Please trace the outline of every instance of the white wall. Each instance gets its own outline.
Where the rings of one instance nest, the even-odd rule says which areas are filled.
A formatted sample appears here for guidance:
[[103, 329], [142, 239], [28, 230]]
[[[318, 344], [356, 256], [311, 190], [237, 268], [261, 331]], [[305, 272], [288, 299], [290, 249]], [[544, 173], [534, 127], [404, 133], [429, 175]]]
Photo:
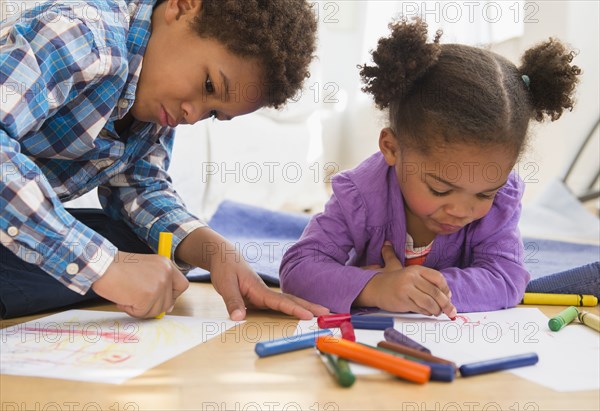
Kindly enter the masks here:
[[[577, 105], [574, 111], [565, 113], [559, 121], [533, 127], [530, 149], [519, 165], [521, 174], [527, 180], [526, 203], [537, 197], [547, 184], [554, 178], [560, 178], [573, 157], [579, 144], [599, 116], [599, 37], [599, 1], [538, 1], [521, 3], [520, 8], [516, 8], [517, 2], [512, 2], [511, 18], [519, 17], [524, 23], [524, 35], [492, 46], [492, 48], [518, 64], [521, 55], [526, 48], [549, 37], [557, 37], [569, 43], [581, 52], [574, 62], [585, 71], [577, 93]], [[320, 60], [323, 66], [323, 82], [336, 82], [348, 92], [348, 105], [345, 112], [337, 115], [338, 128], [324, 133], [324, 143], [331, 148], [325, 151], [326, 160], [337, 161], [342, 168], [352, 167], [377, 149], [378, 130], [385, 124], [384, 116], [373, 108], [370, 100], [359, 91], [360, 86], [357, 65], [365, 63], [361, 50], [365, 26], [366, 1], [337, 1], [339, 23], [325, 22], [321, 17], [320, 38]], [[440, 26], [446, 24], [443, 42], [461, 35], [456, 27], [444, 20], [444, 13], [438, 13]], [[410, 6], [423, 7], [424, 2], [404, 2], [402, 7], [406, 10]], [[348, 16], [358, 16], [357, 21], [347, 22]], [[453, 2], [467, 10], [466, 2]], [[371, 49], [376, 47], [376, 39], [371, 39]], [[593, 169], [598, 167], [598, 156], [594, 164], [590, 164]], [[432, 12], [436, 8], [430, 4], [428, 10]], [[435, 26], [435, 21], [429, 23], [432, 30]], [[319, 2], [322, 9], [327, 2]], [[477, 12], [474, 17], [482, 17]], [[390, 15], [388, 21], [395, 15]]]
[[[375, 110], [369, 97], [361, 92], [357, 65], [367, 63], [366, 51], [375, 48], [378, 36], [387, 34], [386, 25], [400, 9], [409, 10], [426, 5], [430, 11], [449, 3], [465, 10], [476, 5], [474, 18], [481, 18], [481, 2], [449, 2], [358, 0], [320, 0], [313, 3], [319, 14], [319, 46], [312, 76], [307, 82], [300, 102], [291, 104], [283, 113], [264, 112], [249, 115], [245, 120], [228, 125], [198, 125], [197, 129], [185, 129], [185, 135], [176, 143], [173, 173], [180, 192], [194, 210], [205, 215], [210, 214], [222, 198], [248, 199], [252, 203], [295, 209], [311, 208], [315, 212], [324, 200], [325, 173], [353, 167], [376, 150], [379, 131], [385, 124], [384, 115]], [[578, 144], [599, 115], [599, 25], [599, 1], [526, 1], [520, 3], [516, 0], [507, 7], [524, 12], [518, 17], [524, 21], [524, 35], [492, 46], [495, 50], [517, 62], [524, 49], [551, 36], [560, 37], [581, 51], [575, 61], [584, 71], [577, 97], [578, 103], [574, 112], [564, 114], [560, 121], [534, 128], [531, 149], [520, 164], [521, 174], [527, 179], [526, 203], [537, 197], [553, 178], [560, 177], [575, 154]], [[201, 168], [208, 162], [235, 161], [244, 165], [256, 160], [257, 149], [264, 151], [260, 160], [296, 162], [303, 165], [305, 172], [311, 179], [289, 185], [287, 181], [267, 182], [267, 186], [247, 184], [236, 193], [236, 184], [228, 184], [226, 190], [214, 180], [207, 185]], [[471, 31], [481, 30], [481, 21], [465, 22], [464, 16], [459, 23], [451, 23], [451, 16], [442, 14], [430, 26], [445, 26], [445, 41], [471, 37]], [[264, 122], [264, 115], [282, 124], [281, 128], [273, 127], [267, 135], [258, 134], [243, 136], [239, 130], [245, 131], [244, 123], [257, 119], [257, 123]], [[278, 143], [274, 136], [297, 135], [293, 144], [283, 138]], [[198, 162], [192, 165], [184, 156], [196, 153]], [[95, 198], [89, 196], [80, 205], [97, 205]], [[277, 192], [277, 201], [269, 204], [263, 199]], [[598, 168], [598, 156], [592, 157], [590, 168]], [[307, 124], [319, 118], [322, 129]], [[31, 1], [10, 2], [22, 8]], [[388, 10], [379, 15], [372, 14], [374, 9]], [[475, 24], [475, 28], [465, 29], [464, 24]], [[207, 148], [213, 156], [207, 159]], [[300, 122], [306, 126], [305, 132], [300, 126]], [[306, 144], [301, 150], [297, 144]], [[322, 139], [322, 147], [316, 147]], [[246, 152], [248, 157], [241, 162]]]

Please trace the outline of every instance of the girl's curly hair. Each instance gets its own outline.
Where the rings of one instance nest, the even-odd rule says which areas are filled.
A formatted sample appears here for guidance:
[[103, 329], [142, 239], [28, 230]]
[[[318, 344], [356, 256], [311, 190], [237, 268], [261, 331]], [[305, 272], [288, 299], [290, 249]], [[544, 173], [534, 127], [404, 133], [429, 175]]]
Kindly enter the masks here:
[[425, 152], [440, 143], [499, 144], [512, 149], [517, 156], [522, 152], [526, 140], [528, 126], [531, 119], [542, 121], [547, 117], [553, 121], [559, 118], [565, 109], [572, 110], [574, 104], [573, 95], [581, 69], [571, 64], [575, 54], [559, 41], [552, 38], [525, 51], [520, 68], [501, 56], [486, 49], [457, 44], [440, 44], [441, 31], [436, 32], [433, 42], [427, 42], [427, 24], [418, 18], [411, 22], [404, 19], [390, 24], [391, 33], [389, 37], [380, 39], [376, 50], [372, 52], [374, 66], [362, 65], [360, 74], [364, 83], [363, 91], [373, 95], [376, 105], [382, 109], [389, 108], [390, 125], [402, 143]]
[[193, 29], [200, 37], [216, 39], [233, 53], [242, 57], [249, 57], [257, 60], [264, 72], [264, 80], [265, 106], [279, 108], [289, 99], [299, 92], [305, 79], [310, 75], [308, 68], [316, 48], [317, 20], [311, 6], [306, 0], [202, 0], [202, 10], [192, 23]]

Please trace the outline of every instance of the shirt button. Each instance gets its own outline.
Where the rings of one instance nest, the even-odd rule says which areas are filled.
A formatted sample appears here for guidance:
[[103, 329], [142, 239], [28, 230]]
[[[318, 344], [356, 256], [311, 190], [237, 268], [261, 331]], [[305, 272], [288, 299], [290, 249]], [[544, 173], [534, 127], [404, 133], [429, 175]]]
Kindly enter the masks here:
[[131, 3], [127, 5], [128, 13], [131, 16], [129, 17], [133, 17], [137, 9], [137, 5], [133, 3]]
[[118, 107], [124, 109], [128, 107], [129, 105], [128, 101], [125, 99], [119, 99], [118, 102]]
[[108, 135], [108, 131], [106, 129], [102, 129], [99, 134], [100, 134], [101, 137], [107, 137]]
[[75, 263], [69, 263], [66, 268], [66, 272], [71, 275], [74, 275], [78, 273], [79, 272], [79, 268], [77, 264]]
[[7, 232], [9, 236], [13, 237], [17, 236], [19, 232], [18, 228], [12, 226], [8, 228]]

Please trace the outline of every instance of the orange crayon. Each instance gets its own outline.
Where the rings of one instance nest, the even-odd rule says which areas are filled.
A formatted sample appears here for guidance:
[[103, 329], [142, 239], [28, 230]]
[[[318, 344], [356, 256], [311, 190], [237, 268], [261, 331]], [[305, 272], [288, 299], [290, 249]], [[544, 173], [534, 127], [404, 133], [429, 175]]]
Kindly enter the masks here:
[[316, 345], [319, 350], [326, 353], [333, 354], [346, 359], [369, 366], [386, 371], [398, 377], [414, 382], [422, 384], [426, 383], [430, 378], [431, 369], [429, 366], [411, 361], [361, 345], [357, 343], [332, 337], [327, 336], [317, 338]]

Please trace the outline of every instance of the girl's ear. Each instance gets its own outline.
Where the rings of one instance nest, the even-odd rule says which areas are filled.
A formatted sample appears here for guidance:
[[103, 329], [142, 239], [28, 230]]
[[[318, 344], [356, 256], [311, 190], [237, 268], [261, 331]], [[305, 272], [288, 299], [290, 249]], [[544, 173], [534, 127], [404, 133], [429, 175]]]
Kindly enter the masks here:
[[381, 130], [379, 140], [379, 146], [380, 150], [384, 156], [386, 163], [390, 166], [395, 166], [400, 155], [400, 150], [395, 134], [391, 128], [385, 128]]

